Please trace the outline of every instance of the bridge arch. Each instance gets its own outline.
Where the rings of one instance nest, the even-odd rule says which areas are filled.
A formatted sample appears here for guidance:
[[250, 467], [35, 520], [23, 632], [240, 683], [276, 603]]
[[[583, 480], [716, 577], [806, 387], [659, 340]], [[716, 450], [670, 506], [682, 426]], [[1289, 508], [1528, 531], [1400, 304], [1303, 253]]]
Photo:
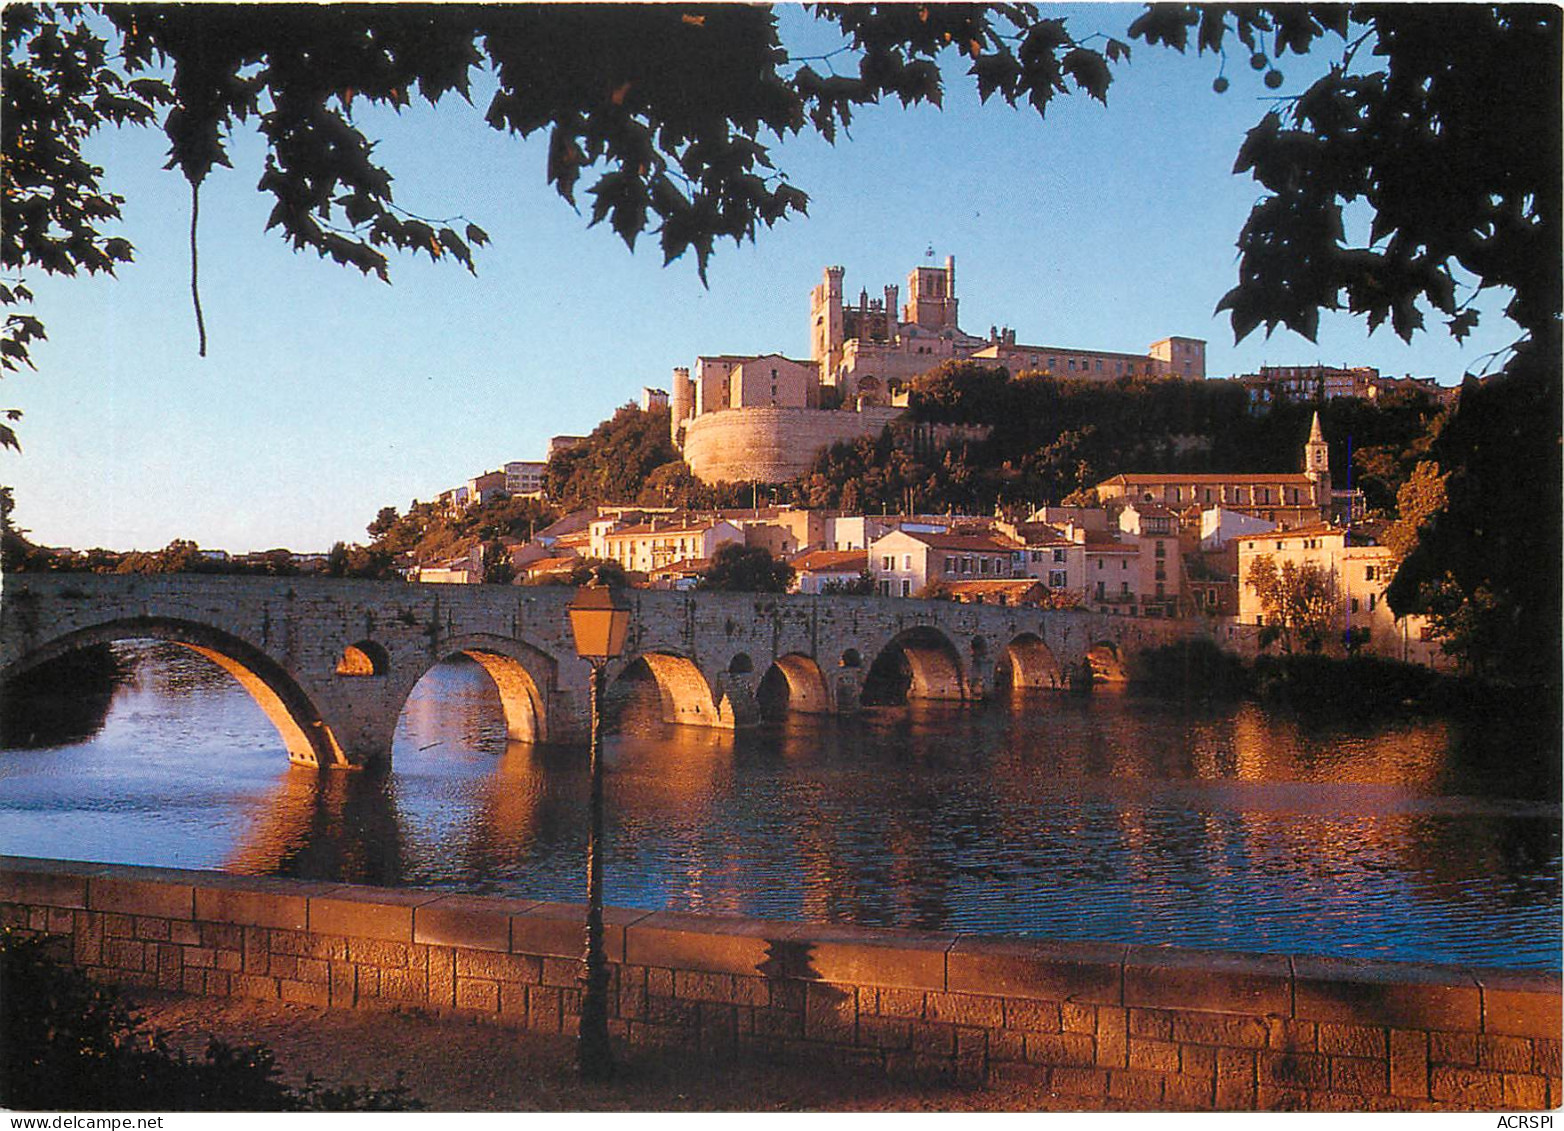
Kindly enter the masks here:
[[815, 660], [801, 653], [790, 653], [777, 658], [767, 670], [756, 691], [756, 698], [762, 716], [773, 717], [789, 711], [814, 714], [828, 713], [834, 708], [824, 675]]
[[371, 640], [363, 640], [353, 644], [347, 645], [337, 663], [336, 674], [340, 676], [359, 677], [373, 677], [384, 676], [389, 669], [389, 654], [383, 646]]
[[[484, 635], [471, 635], [444, 642], [439, 660], [459, 654], [477, 663], [491, 679], [499, 696], [508, 740], [541, 744], [550, 740], [550, 728], [545, 691], [557, 683], [556, 663], [550, 656], [521, 640]], [[408, 680], [399, 697], [398, 713], [415, 685], [435, 664], [430, 663]]]
[[1010, 641], [996, 663], [996, 682], [1007, 682], [1012, 689], [1056, 689], [1066, 685], [1064, 670], [1054, 653], [1039, 636], [1029, 632], [1020, 634]]
[[1123, 655], [1118, 644], [1111, 640], [1101, 640], [1093, 643], [1088, 650], [1085, 658], [1094, 681], [1105, 682], [1124, 682], [1127, 678]]
[[964, 700], [969, 697], [969, 687], [960, 651], [942, 630], [925, 625], [902, 631], [881, 648], [868, 670], [862, 700], [869, 705], [892, 703], [906, 699]]
[[0, 674], [0, 683], [46, 662], [86, 646], [138, 639], [155, 639], [179, 645], [205, 657], [230, 674], [252, 698], [278, 732], [292, 763], [325, 767], [347, 767], [350, 761], [313, 701], [287, 671], [261, 649], [240, 638], [210, 626], [177, 618], [157, 617], [133, 617], [108, 621], [64, 634], [9, 664]]
[[710, 684], [698, 665], [688, 657], [666, 652], [646, 652], [633, 659], [619, 676], [620, 680], [650, 677], [657, 685], [664, 723], [719, 727], [732, 724], [724, 722]]

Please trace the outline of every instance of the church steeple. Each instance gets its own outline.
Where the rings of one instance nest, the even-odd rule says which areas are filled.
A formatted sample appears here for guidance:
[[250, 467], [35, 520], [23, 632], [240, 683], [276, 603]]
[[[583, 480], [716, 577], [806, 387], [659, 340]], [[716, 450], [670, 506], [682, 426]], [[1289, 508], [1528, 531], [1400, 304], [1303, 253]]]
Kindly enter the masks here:
[[1323, 508], [1329, 508], [1331, 492], [1329, 461], [1329, 446], [1324, 436], [1318, 411], [1314, 415], [1309, 436], [1303, 448], [1303, 472], [1315, 485], [1316, 503]]

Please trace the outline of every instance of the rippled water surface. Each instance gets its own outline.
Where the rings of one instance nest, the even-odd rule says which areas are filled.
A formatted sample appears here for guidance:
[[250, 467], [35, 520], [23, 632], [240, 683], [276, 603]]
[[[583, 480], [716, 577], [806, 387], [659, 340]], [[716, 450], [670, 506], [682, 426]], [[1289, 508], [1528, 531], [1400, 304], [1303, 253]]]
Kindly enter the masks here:
[[[1427, 720], [1366, 723], [1275, 716], [1253, 705], [1198, 707], [1147, 697], [1034, 693], [979, 708], [893, 707], [846, 720], [798, 716], [736, 735], [662, 725], [647, 686], [629, 688], [607, 748], [608, 900], [616, 905], [990, 933], [1553, 968], [1560, 958], [1560, 835], [1556, 735], [1514, 719], [1474, 728]], [[101, 731], [85, 743], [0, 753], [0, 852], [574, 899], [582, 899], [586, 786], [584, 750], [506, 744], [497, 700], [483, 671], [467, 662], [441, 665], [415, 689], [400, 722], [390, 774], [322, 774], [288, 766], [278, 736], [243, 691], [221, 670], [173, 645], [135, 645], [138, 678], [118, 692]]]

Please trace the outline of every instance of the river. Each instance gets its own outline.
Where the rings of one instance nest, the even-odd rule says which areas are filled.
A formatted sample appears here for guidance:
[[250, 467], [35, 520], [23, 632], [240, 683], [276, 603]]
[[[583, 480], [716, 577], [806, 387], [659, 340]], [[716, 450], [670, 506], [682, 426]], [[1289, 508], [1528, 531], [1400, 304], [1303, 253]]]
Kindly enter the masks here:
[[[1025, 692], [975, 709], [948, 705], [880, 708], [849, 719], [798, 716], [735, 734], [663, 725], [647, 685], [621, 691], [616, 731], [607, 740], [608, 902], [621, 906], [982, 933], [1554, 969], [1561, 963], [1561, 844], [1557, 734], [1515, 718], [1477, 726], [1427, 719], [1369, 721], [1278, 713], [1250, 703], [1193, 704], [1132, 694]], [[585, 751], [506, 742], [498, 701], [482, 669], [466, 661], [441, 664], [417, 686], [402, 713], [389, 773], [322, 773], [289, 765], [277, 734], [243, 691], [222, 670], [178, 646], [141, 642], [115, 646], [134, 662], [134, 678], [115, 693], [100, 727], [86, 740], [0, 752], [0, 853], [582, 900], [584, 894]]]

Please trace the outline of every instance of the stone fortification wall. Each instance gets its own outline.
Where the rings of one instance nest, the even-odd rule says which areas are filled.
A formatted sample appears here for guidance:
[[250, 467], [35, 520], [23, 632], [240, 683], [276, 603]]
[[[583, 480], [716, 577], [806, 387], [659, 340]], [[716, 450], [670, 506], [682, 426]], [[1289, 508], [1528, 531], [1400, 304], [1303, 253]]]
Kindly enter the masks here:
[[[616, 909], [606, 914], [612, 1032], [623, 1041], [681, 1046], [715, 1058], [738, 1053], [853, 1062], [873, 1071], [966, 1081], [1025, 1079], [1068, 1093], [1169, 1109], [1538, 1109], [1560, 1105], [1560, 981], [1556, 975], [1117, 945], [982, 939], [953, 933], [868, 930]], [[411, 1008], [566, 1034], [577, 1027], [583, 909], [574, 905], [143, 868], [0, 857], [0, 925], [52, 938], [59, 955], [104, 981], [215, 996], [235, 995], [348, 1008]]]
[[710, 412], [693, 417], [686, 424], [683, 454], [694, 475], [704, 482], [786, 482], [806, 472], [818, 452], [830, 445], [877, 433], [904, 411], [896, 408], [869, 408], [855, 412], [761, 406]]

